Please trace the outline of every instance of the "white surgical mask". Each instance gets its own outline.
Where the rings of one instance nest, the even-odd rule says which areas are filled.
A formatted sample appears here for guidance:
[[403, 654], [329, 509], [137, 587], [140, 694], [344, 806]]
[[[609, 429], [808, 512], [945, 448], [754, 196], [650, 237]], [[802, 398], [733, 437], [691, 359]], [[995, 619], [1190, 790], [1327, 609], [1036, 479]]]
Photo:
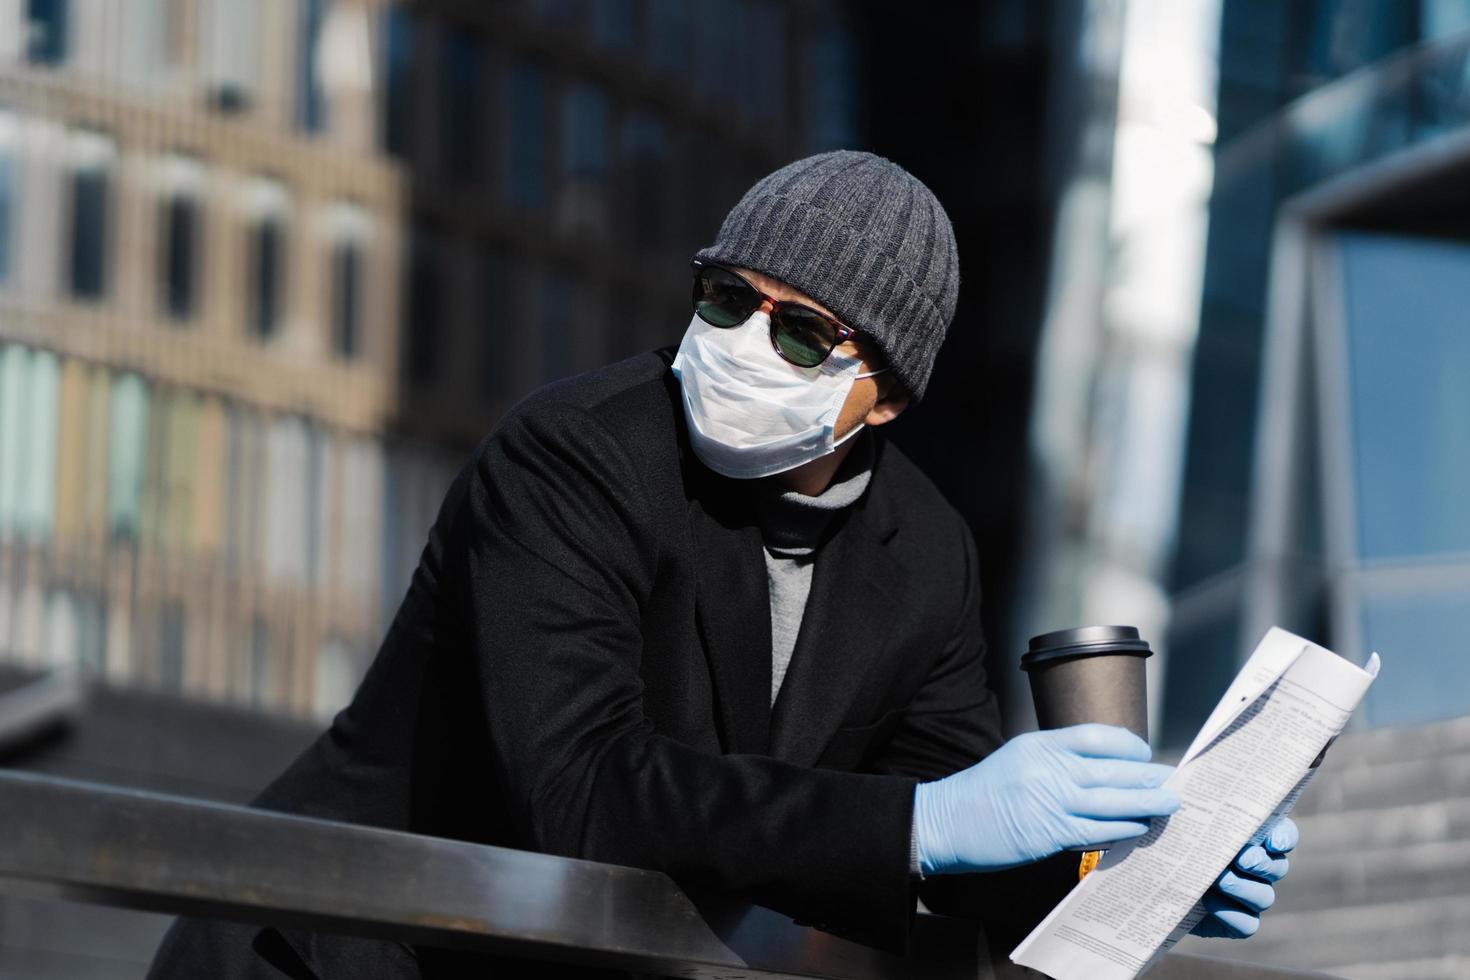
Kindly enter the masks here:
[[839, 440], [833, 440], [838, 416], [854, 381], [882, 372], [859, 373], [861, 359], [834, 350], [818, 367], [804, 368], [786, 362], [771, 348], [769, 314], [759, 310], [741, 324], [729, 328], [712, 327], [696, 315], [688, 326], [672, 368], [679, 381], [693, 450], [702, 463], [719, 474], [738, 479], [756, 479], [789, 470], [829, 453], [863, 429], [861, 422]]

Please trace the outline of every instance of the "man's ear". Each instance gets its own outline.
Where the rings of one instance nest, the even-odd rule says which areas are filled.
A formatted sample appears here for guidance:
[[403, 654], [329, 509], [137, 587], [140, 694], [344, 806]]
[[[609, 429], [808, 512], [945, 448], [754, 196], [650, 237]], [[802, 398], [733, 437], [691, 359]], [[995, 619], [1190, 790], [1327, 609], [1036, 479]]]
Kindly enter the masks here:
[[884, 379], [887, 383], [880, 391], [879, 396], [873, 407], [864, 418], [865, 424], [870, 427], [884, 424], [898, 417], [909, 406], [911, 399], [909, 393], [890, 372]]

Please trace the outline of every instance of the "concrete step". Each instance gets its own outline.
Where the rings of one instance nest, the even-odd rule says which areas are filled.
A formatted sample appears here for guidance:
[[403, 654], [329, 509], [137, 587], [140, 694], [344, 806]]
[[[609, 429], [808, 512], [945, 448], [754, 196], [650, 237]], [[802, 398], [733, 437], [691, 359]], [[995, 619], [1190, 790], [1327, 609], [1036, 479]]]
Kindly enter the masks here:
[[[1229, 950], [1232, 958], [1341, 975], [1353, 965], [1415, 961], [1450, 962], [1470, 956], [1470, 894], [1294, 912], [1288, 907], [1274, 908], [1264, 919], [1259, 934]], [[1208, 952], [1208, 947], [1190, 946], [1191, 951]]]
[[1285, 913], [1440, 897], [1463, 896], [1470, 881], [1470, 839], [1371, 849], [1308, 847], [1305, 843], [1300, 853], [1292, 857], [1290, 875], [1280, 884], [1277, 911]]
[[1352, 810], [1307, 812], [1302, 807], [1292, 815], [1302, 828], [1304, 847], [1323, 850], [1373, 849], [1436, 842], [1470, 839], [1470, 798], [1455, 798], [1432, 803]]
[[1470, 977], [1470, 956], [1446, 956], [1448, 957], [1425, 958], [1385, 962], [1354, 964], [1341, 968], [1339, 973], [1346, 980], [1465, 980]]
[[1299, 803], [1299, 812], [1303, 815], [1350, 810], [1379, 809], [1434, 802], [1463, 796], [1470, 787], [1470, 751], [1433, 757], [1417, 758], [1391, 762], [1370, 762], [1353, 757], [1341, 747], [1335, 747]]
[[1407, 759], [1426, 758], [1470, 752], [1470, 716], [1408, 728], [1389, 728], [1347, 732], [1342, 739], [1342, 747], [1348, 748], [1354, 757], [1369, 763], [1402, 761]]

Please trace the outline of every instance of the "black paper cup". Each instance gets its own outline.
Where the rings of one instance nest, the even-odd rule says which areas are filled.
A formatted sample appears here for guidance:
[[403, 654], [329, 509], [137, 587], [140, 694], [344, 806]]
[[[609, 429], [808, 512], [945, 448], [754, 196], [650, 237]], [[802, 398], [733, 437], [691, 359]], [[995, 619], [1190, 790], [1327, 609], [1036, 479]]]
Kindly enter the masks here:
[[1145, 661], [1153, 653], [1134, 626], [1089, 626], [1053, 632], [1031, 638], [1020, 665], [1028, 674], [1039, 726], [1046, 730], [1083, 723], [1094, 722], [1124, 727], [1148, 741], [1147, 696]]

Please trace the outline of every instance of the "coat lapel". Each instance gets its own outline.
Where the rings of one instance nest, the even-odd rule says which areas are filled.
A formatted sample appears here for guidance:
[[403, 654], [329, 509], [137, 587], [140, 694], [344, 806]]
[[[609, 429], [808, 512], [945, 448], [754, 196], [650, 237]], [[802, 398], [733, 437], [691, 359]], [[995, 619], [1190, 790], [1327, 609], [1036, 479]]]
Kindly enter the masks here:
[[898, 564], [886, 546], [898, 529], [897, 512], [880, 488], [879, 467], [875, 460], [873, 485], [819, 552], [808, 599], [791, 662], [772, 714], [771, 755], [802, 766], [813, 766], [844, 719], [865, 681], [881, 664], [894, 609], [903, 602], [905, 586]]
[[690, 502], [690, 521], [694, 539], [697, 566], [696, 615], [715, 690], [721, 743], [726, 753], [767, 753], [770, 728], [771, 636], [768, 582], [759, 527], [717, 484]]

